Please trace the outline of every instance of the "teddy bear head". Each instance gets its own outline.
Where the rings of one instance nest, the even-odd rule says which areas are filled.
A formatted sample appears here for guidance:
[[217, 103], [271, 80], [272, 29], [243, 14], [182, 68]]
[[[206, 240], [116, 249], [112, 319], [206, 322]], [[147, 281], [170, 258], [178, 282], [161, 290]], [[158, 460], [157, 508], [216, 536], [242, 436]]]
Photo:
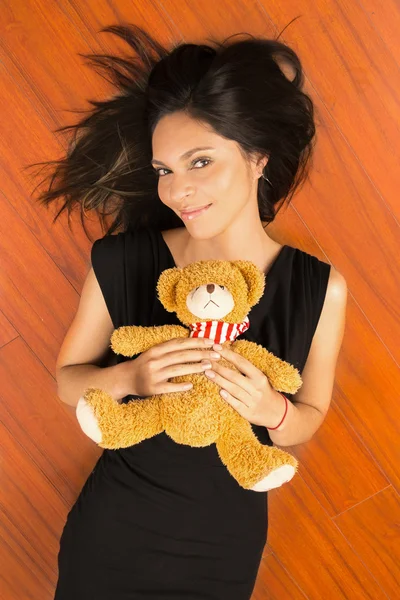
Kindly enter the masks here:
[[158, 297], [165, 308], [168, 312], [175, 312], [178, 318], [183, 324], [188, 326], [196, 321], [221, 321], [231, 323], [241, 322], [245, 319], [252, 306], [258, 303], [263, 293], [265, 285], [265, 276], [253, 262], [242, 260], [231, 261], [217, 260], [205, 260], [192, 263], [183, 268], [176, 267], [164, 270], [158, 279], [157, 288]]

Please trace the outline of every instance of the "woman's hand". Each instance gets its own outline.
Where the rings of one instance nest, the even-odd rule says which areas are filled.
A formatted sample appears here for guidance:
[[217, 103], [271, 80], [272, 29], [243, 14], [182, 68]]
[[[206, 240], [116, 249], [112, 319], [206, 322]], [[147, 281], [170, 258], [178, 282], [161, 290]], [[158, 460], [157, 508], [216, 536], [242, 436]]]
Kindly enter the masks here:
[[205, 375], [221, 387], [220, 394], [237, 412], [252, 424], [273, 427], [279, 423], [283, 416], [285, 408], [284, 399], [273, 389], [264, 373], [244, 357], [230, 349], [219, 345], [214, 345], [213, 348], [219, 352], [223, 358], [232, 363], [240, 372], [235, 371], [228, 367], [213, 362], [213, 369], [205, 371]]
[[174, 383], [167, 381], [172, 377], [202, 372], [212, 366], [210, 360], [218, 360], [219, 356], [212, 348], [213, 340], [202, 338], [175, 338], [156, 345], [141, 354], [135, 359], [122, 363], [126, 365], [127, 373], [129, 394], [146, 397], [158, 394], [184, 391], [193, 387], [192, 383]]

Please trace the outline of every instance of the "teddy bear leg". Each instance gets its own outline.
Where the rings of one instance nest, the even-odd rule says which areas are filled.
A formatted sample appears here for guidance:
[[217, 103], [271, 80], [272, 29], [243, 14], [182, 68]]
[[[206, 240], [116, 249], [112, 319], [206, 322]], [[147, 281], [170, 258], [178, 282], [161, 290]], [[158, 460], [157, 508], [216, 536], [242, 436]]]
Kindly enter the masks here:
[[80, 426], [85, 435], [92, 439], [95, 442], [99, 444], [102, 440], [102, 433], [93, 409], [90, 405], [85, 398], [85, 396], [81, 396], [78, 401], [76, 408], [76, 416]]
[[247, 489], [260, 492], [268, 491], [275, 488], [292, 479], [297, 469], [297, 460], [290, 454], [274, 446], [267, 446], [260, 443], [254, 433], [249, 422], [238, 414], [232, 416], [216, 444], [219, 455], [228, 470], [241, 486]]
[[296, 467], [291, 464], [285, 464], [276, 468], [267, 475], [252, 487], [250, 489], [254, 491], [268, 491], [272, 489], [277, 488], [289, 481], [293, 478], [296, 472]]
[[84, 433], [103, 448], [114, 449], [129, 447], [162, 432], [163, 428], [159, 400], [156, 396], [140, 400], [132, 400], [126, 404], [120, 404], [108, 393], [99, 389], [89, 388], [79, 400], [77, 405], [76, 412], [77, 419]]

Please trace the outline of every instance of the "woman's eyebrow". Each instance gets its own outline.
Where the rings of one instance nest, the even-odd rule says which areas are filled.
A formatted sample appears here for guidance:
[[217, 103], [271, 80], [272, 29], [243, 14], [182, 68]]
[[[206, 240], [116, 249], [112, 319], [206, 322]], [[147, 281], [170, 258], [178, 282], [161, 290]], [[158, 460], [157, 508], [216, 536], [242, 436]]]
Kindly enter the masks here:
[[[193, 154], [198, 151], [211, 150], [215, 150], [215, 148], [211, 147], [197, 147], [187, 151], [187, 152], [181, 155], [180, 160], [183, 160], [188, 158]], [[151, 164], [157, 163], [158, 164], [166, 166], [162, 161], [155, 159], [151, 160]]]

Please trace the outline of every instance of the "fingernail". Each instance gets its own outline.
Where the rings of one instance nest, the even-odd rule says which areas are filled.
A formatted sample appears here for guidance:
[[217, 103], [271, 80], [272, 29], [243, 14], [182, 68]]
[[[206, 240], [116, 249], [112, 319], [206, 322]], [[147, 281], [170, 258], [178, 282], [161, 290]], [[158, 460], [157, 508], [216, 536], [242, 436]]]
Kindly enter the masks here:
[[213, 347], [215, 350], [222, 350], [222, 346], [218, 344], [214, 344]]

